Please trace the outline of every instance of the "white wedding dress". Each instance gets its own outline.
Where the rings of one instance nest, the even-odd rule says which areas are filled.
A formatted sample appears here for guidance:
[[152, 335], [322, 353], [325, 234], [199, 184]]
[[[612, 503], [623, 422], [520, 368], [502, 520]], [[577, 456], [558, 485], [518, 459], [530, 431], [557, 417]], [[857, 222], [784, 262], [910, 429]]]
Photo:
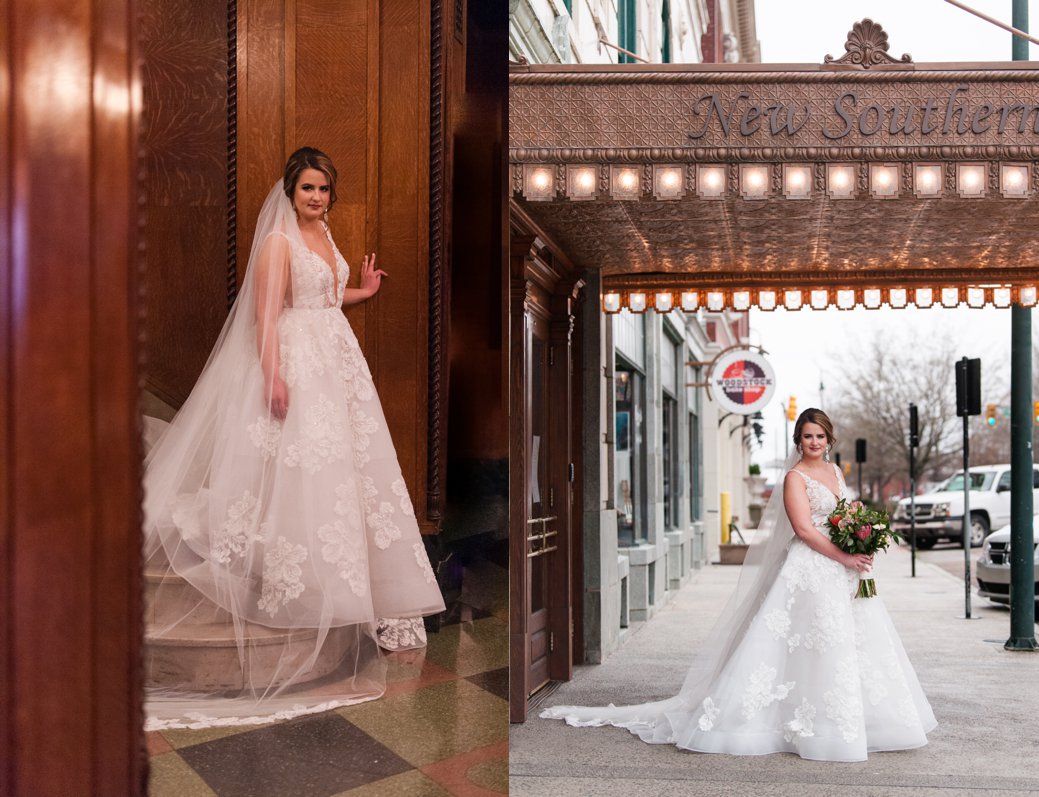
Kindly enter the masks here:
[[[792, 537], [782, 564], [732, 652], [700, 690], [685, 689], [678, 697], [645, 706], [600, 708], [559, 706], [544, 710], [542, 717], [564, 719], [572, 725], [619, 725], [653, 743], [670, 743], [692, 751], [748, 755], [789, 752], [811, 759], [834, 761], [865, 761], [868, 752], [917, 748], [927, 743], [926, 733], [936, 727], [936, 720], [880, 597], [865, 599], [853, 598], [859, 575]], [[825, 536], [825, 520], [839, 500], [826, 486], [795, 468], [804, 480], [815, 528]], [[843, 498], [848, 490], [836, 467]]]
[[[266, 721], [376, 698], [384, 692], [385, 676], [378, 645], [402, 649], [426, 643], [420, 618], [444, 609], [370, 372], [355, 335], [341, 309], [349, 267], [333, 241], [336, 274], [325, 259], [305, 246], [279, 181], [264, 204], [244, 285], [216, 346], [190, 397], [148, 454], [145, 479], [145, 550], [148, 593], [146, 663], [148, 728], [187, 727]], [[267, 324], [276, 324], [278, 371], [288, 387], [289, 409], [283, 421], [273, 416], [265, 399], [260, 345]], [[288, 282], [284, 298], [265, 319], [263, 296], [270, 268], [286, 269]]]

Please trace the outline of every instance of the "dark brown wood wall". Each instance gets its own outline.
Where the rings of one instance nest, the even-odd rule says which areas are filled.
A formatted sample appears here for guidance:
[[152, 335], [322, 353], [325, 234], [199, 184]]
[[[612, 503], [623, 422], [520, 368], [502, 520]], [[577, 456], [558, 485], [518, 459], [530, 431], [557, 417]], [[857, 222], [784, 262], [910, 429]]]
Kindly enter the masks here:
[[508, 458], [508, 400], [505, 380], [503, 278], [504, 241], [507, 235], [503, 178], [503, 158], [507, 109], [507, 5], [494, 2], [469, 2], [465, 28], [466, 46], [452, 36], [448, 47], [454, 59], [450, 64], [448, 129], [451, 137], [451, 201], [450, 402], [449, 445], [451, 458], [498, 462]]
[[175, 408], [185, 400], [206, 361], [227, 314], [228, 136], [228, 11], [226, 3], [200, 3], [189, 0], [140, 0], [139, 37], [142, 61], [144, 176], [148, 252], [147, 272], [148, 310], [144, 320], [147, 343], [147, 388]]
[[141, 721], [137, 661], [139, 654], [139, 492], [136, 357], [137, 120], [140, 106], [133, 48], [134, 6], [126, 0], [0, 0], [0, 280], [0, 611], [0, 793], [7, 795], [136, 794], [142, 790]]

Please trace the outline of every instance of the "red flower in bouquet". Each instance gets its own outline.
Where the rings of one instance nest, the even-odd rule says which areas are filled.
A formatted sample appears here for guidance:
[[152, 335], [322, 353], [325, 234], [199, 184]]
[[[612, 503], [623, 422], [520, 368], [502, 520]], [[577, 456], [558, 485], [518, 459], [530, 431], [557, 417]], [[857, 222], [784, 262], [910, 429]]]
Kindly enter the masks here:
[[[831, 541], [846, 553], [872, 555], [881, 550], [886, 550], [892, 540], [900, 541], [902, 537], [891, 529], [886, 512], [868, 509], [861, 501], [848, 501], [842, 498], [827, 519]], [[871, 597], [876, 594], [875, 583], [872, 578], [860, 579], [857, 595], [861, 597]]]

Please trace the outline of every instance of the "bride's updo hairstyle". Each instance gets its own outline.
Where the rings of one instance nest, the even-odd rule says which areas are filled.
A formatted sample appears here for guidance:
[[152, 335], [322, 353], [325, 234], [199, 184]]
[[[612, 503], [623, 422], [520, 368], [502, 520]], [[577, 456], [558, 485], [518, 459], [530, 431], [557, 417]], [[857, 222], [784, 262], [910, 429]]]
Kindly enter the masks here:
[[800, 443], [800, 438], [805, 424], [810, 423], [816, 424], [823, 428], [830, 446], [835, 446], [837, 442], [834, 432], [833, 424], [825, 412], [820, 409], [814, 408], [807, 408], [800, 414], [795, 423], [793, 435], [793, 441], [796, 445]]
[[329, 210], [334, 205], [337, 199], [336, 188], [337, 172], [330, 158], [324, 153], [312, 147], [302, 147], [291, 154], [286, 163], [283, 178], [285, 195], [292, 201], [300, 175], [306, 169], [315, 169], [322, 172], [329, 180]]

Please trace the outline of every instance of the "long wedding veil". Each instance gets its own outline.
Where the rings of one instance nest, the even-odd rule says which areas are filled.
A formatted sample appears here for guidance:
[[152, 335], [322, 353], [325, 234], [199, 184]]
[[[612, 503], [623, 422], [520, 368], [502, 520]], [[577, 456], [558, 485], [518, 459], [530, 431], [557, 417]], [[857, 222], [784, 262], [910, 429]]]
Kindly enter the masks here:
[[568, 724], [579, 726], [611, 725], [626, 728], [647, 743], [671, 743], [685, 746], [695, 728], [691, 725], [709, 689], [742, 640], [750, 623], [776, 578], [794, 534], [784, 506], [783, 487], [786, 473], [801, 460], [796, 450], [786, 460], [748, 548], [736, 587], [693, 659], [678, 695], [668, 699], [639, 705], [594, 707], [578, 706], [556, 706], [545, 709], [540, 716], [544, 718], [564, 719]]
[[[362, 610], [341, 600], [342, 583], [332, 584], [302, 565], [294, 542], [318, 526], [306, 506], [294, 507], [293, 521], [273, 530], [264, 514], [276, 473], [276, 452], [281, 428], [264, 397], [263, 363], [277, 368], [278, 317], [291, 300], [290, 251], [303, 243], [292, 207], [279, 179], [260, 210], [242, 287], [193, 391], [146, 457], [144, 520], [146, 603], [146, 677], [148, 728], [195, 727], [274, 719], [378, 697], [384, 692], [385, 676], [374, 633], [374, 613], [370, 594]], [[299, 590], [288, 603], [284, 590]]]

